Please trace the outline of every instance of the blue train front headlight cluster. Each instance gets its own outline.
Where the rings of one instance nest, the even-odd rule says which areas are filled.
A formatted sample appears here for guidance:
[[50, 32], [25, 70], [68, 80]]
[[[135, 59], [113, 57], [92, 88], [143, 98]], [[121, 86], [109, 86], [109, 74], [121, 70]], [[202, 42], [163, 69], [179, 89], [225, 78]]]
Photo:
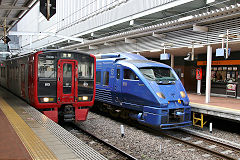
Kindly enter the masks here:
[[180, 94], [182, 98], [185, 98], [186, 96], [185, 92], [183, 91], [181, 91]]
[[156, 93], [160, 98], [165, 99], [166, 98], [164, 94], [162, 92], [158, 92]]

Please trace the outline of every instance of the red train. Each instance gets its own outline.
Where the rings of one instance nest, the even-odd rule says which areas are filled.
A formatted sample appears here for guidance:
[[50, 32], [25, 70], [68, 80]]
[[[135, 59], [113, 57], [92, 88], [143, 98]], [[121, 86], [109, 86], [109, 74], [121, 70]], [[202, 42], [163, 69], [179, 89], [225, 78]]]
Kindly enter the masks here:
[[59, 50], [46, 50], [38, 52], [26, 54], [1, 61], [0, 80], [1, 85], [26, 101], [31, 105], [39, 110], [52, 120], [56, 122], [60, 120], [71, 121], [75, 120], [78, 121], [85, 121], [87, 116], [89, 107], [93, 105], [95, 97], [95, 86], [96, 60], [95, 56], [75, 51]]

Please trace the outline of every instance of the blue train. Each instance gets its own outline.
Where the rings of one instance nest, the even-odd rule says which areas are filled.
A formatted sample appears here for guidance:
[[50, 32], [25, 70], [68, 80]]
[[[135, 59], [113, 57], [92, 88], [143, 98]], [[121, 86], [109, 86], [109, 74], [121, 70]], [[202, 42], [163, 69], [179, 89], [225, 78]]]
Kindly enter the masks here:
[[175, 128], [188, 126], [192, 124], [191, 119], [191, 109], [189, 105], [189, 99], [183, 86], [177, 75], [170, 66], [160, 63], [148, 60], [144, 57], [140, 55], [129, 53], [114, 53], [112, 54], [104, 54], [96, 55], [97, 60], [96, 73], [96, 105], [100, 111], [109, 112], [112, 116], [116, 117], [120, 116], [121, 118], [126, 119], [130, 117], [135, 119], [139, 122], [146, 125], [163, 129]]

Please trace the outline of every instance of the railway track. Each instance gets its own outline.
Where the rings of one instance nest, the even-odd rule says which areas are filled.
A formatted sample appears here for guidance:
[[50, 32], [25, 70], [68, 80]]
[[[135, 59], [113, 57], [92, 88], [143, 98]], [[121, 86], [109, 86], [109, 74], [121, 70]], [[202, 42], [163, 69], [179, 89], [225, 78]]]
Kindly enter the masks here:
[[[235, 145], [229, 144], [225, 142], [221, 142], [221, 140], [217, 139], [218, 138], [208, 136], [208, 135], [196, 133], [194, 134], [190, 132], [186, 132], [186, 131], [181, 129], [169, 130], [155, 130], [155, 129], [140, 125], [136, 125], [139, 123], [133, 123], [136, 121], [131, 121], [131, 123], [126, 122], [124, 123], [130, 126], [134, 126], [139, 129], [146, 131], [155, 135], [156, 136], [164, 136], [175, 140], [184, 144], [189, 145], [200, 151], [202, 151], [206, 157], [207, 158], [216, 157], [216, 159], [240, 160], [240, 145], [238, 144]], [[119, 121], [119, 120], [120, 119], [116, 120]]]
[[63, 127], [71, 132], [71, 130], [75, 132], [72, 134], [74, 134], [79, 138], [88, 144], [94, 143], [92, 147], [93, 148], [98, 151], [107, 158], [111, 160], [111, 159], [136, 160], [138, 159], [134, 157], [120, 149], [112, 145], [105, 140], [103, 140], [99, 138], [93, 134], [80, 127], [76, 124], [72, 123], [68, 123], [61, 126], [63, 126]]
[[190, 145], [203, 151], [206, 152], [206, 157], [213, 155], [219, 158], [227, 159], [232, 160], [239, 160], [240, 158], [240, 149], [239, 147], [224, 143], [224, 142], [217, 141], [208, 137], [205, 137], [190, 133], [183, 130], [170, 130], [168, 131], [162, 132], [161, 134], [172, 139], [174, 139], [185, 144]]

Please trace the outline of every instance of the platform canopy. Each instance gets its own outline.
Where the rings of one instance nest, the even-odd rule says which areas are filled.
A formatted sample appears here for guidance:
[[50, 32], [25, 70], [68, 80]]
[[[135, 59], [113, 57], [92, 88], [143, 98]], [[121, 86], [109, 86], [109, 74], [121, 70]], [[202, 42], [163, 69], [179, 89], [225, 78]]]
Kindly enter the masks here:
[[25, 16], [31, 8], [35, 5], [38, 0], [0, 0], [0, 39], [4, 38], [3, 37], [4, 31], [4, 27], [6, 27], [6, 30], [7, 32], [11, 30], [21, 19], [21, 18]]

